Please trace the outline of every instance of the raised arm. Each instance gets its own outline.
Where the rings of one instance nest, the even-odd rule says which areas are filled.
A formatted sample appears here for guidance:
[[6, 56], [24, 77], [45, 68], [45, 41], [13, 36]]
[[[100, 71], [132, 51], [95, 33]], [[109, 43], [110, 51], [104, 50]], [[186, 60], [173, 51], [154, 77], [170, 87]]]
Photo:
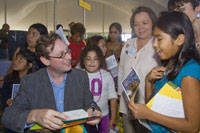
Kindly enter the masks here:
[[162, 78], [163, 77], [163, 73], [167, 70], [166, 69], [165, 67], [156, 67], [154, 68], [149, 72], [145, 78], [145, 101], [147, 102], [149, 99], [154, 89], [155, 83], [155, 81]]
[[16, 55], [20, 50], [19, 46], [15, 51], [13, 55], [12, 62], [10, 67], [7, 72], [7, 75], [12, 73], [13, 69], [14, 62], [16, 58]]

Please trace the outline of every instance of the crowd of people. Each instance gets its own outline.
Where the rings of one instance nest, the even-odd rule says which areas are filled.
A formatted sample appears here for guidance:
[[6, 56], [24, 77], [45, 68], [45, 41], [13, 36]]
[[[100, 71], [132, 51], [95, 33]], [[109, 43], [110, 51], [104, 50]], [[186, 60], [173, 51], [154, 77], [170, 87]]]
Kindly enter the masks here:
[[[126, 43], [121, 40], [122, 28], [121, 24], [117, 22], [112, 23], [109, 27], [108, 39], [100, 35], [96, 35], [84, 40], [84, 36], [86, 29], [82, 23], [74, 23], [70, 25], [69, 45], [65, 44], [59, 35], [55, 33], [48, 33], [46, 26], [40, 23], [33, 24], [28, 28], [27, 43], [19, 45], [14, 53], [11, 65], [5, 77], [1, 91], [1, 104], [3, 108], [2, 122], [7, 133], [18, 132], [35, 132], [29, 129], [37, 123], [45, 129], [35, 131], [54, 131], [63, 132], [63, 120], [70, 120], [69, 116], [63, 114], [63, 112], [79, 109], [83, 109], [87, 112], [89, 117], [98, 116], [94, 119], [88, 121], [82, 125], [84, 131], [79, 129], [72, 131], [79, 133], [85, 131], [89, 133], [108, 133], [112, 131], [128, 133], [144, 133], [148, 132], [159, 133], [182, 132], [199, 132], [200, 130], [200, 97], [200, 5], [199, 0], [168, 0], [168, 11], [163, 11], [157, 16], [151, 8], [144, 6], [137, 7], [132, 13], [130, 20], [130, 25], [133, 35]], [[184, 115], [184, 118], [173, 117], [159, 113], [148, 108], [146, 105], [162, 88], [168, 81], [181, 88], [182, 103]], [[132, 70], [136, 71], [140, 81], [134, 100], [127, 101], [122, 82]], [[10, 28], [8, 24], [4, 24], [0, 33], [0, 43], [1, 57], [5, 57], [5, 49], [8, 42], [8, 37], [6, 33]], [[106, 59], [114, 55], [117, 66], [115, 72], [117, 76], [106, 66], [110, 63]], [[14, 84], [20, 84], [19, 90], [15, 98], [11, 98], [12, 90]], [[148, 126], [141, 122], [140, 119], [145, 119]], [[115, 128], [121, 123], [122, 127]], [[58, 24], [57, 29], [63, 26]], [[120, 117], [123, 121], [118, 121]]]

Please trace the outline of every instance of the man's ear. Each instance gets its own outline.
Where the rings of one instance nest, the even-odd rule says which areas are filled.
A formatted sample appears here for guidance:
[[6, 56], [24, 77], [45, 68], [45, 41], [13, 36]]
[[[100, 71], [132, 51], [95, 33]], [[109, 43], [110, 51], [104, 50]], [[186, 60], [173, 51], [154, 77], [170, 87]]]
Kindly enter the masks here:
[[49, 64], [49, 60], [46, 58], [42, 56], [41, 55], [40, 59], [42, 63], [46, 66], [50, 65]]
[[177, 38], [174, 43], [178, 46], [180, 46], [184, 43], [185, 39], [185, 35], [183, 34], [179, 34]]

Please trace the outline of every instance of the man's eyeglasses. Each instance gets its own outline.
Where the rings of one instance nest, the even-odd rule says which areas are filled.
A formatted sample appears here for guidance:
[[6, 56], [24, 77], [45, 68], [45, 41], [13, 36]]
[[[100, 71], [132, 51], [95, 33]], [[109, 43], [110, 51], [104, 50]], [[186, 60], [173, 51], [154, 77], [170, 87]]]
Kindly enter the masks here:
[[49, 56], [50, 58], [54, 58], [63, 59], [66, 55], [67, 54], [71, 54], [71, 49], [69, 47], [66, 51], [62, 51], [60, 55], [61, 56]]

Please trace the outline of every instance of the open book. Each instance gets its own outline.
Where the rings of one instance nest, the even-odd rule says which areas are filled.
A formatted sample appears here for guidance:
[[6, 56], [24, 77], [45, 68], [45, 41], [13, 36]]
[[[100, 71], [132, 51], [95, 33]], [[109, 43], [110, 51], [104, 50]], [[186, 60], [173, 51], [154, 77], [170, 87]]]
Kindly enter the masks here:
[[183, 106], [181, 91], [181, 89], [182, 88], [178, 87], [171, 82], [169, 82], [165, 84], [160, 90], [146, 105], [149, 108], [154, 111], [163, 115], [169, 116], [172, 117], [181, 118], [185, 118]]
[[[101, 116], [95, 116], [89, 117], [87, 112], [86, 111], [82, 109], [78, 109], [78, 110], [69, 111], [63, 112], [65, 115], [69, 116], [70, 119], [68, 120], [63, 120], [64, 124], [63, 123], [62, 127], [65, 128], [77, 125], [84, 123], [86, 123], [88, 121], [96, 119], [100, 117]], [[40, 124], [36, 124], [29, 129], [31, 130], [36, 130], [43, 129], [45, 128], [39, 125]]]
[[122, 82], [122, 84], [126, 97], [127, 101], [131, 101], [130, 100], [134, 101], [135, 96], [138, 90], [139, 85], [140, 83], [140, 79], [137, 73], [134, 69], [132, 69], [127, 76]]

